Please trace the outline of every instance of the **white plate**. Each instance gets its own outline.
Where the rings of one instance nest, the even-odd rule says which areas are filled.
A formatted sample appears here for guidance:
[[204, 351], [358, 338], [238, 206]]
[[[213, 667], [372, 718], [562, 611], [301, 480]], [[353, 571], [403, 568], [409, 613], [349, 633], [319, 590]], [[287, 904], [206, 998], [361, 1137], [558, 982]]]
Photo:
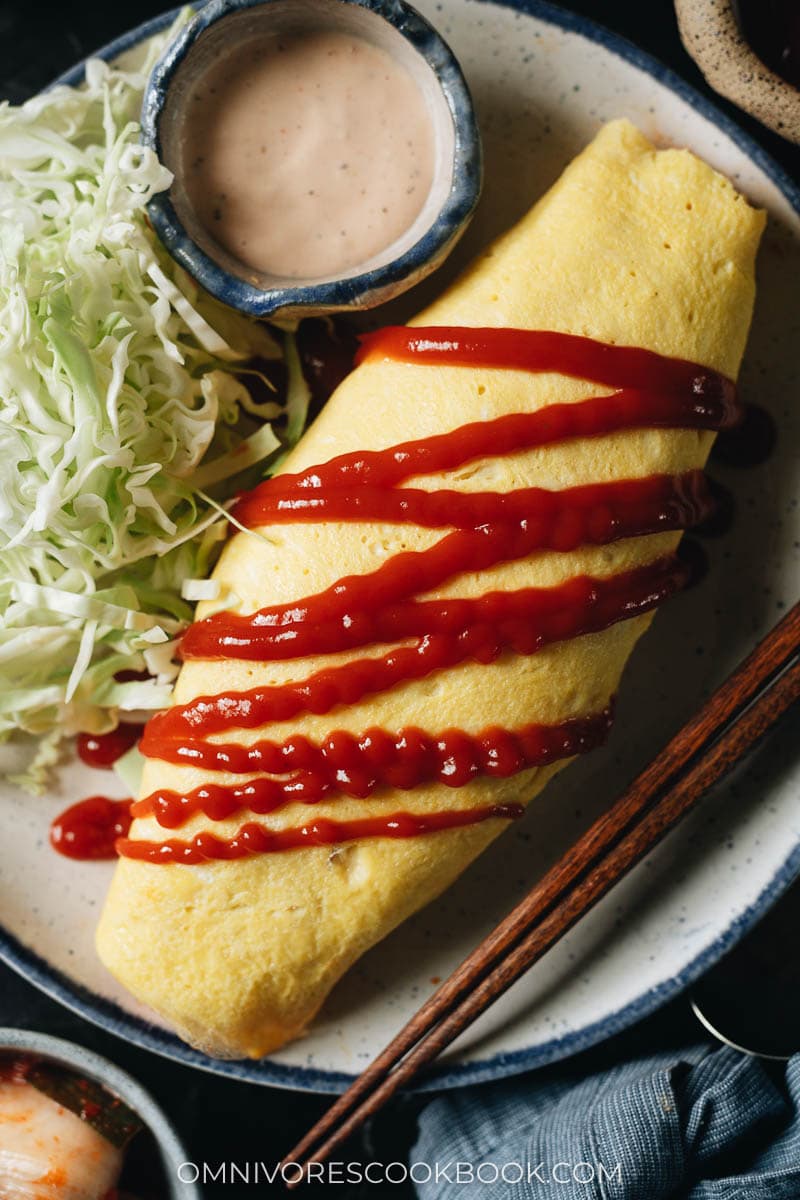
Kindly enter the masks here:
[[[575, 17], [534, 2], [518, 8], [464, 0], [421, 0], [419, 6], [451, 43], [473, 91], [486, 149], [486, 185], [478, 216], [453, 260], [411, 298], [417, 306], [493, 235], [521, 215], [607, 119], [625, 114], [659, 142], [687, 145], [727, 174], [772, 217], [760, 257], [757, 311], [742, 381], [743, 395], [771, 409], [780, 430], [777, 450], [765, 466], [747, 471], [713, 470], [736, 494], [739, 509], [732, 533], [709, 546], [713, 570], [701, 586], [666, 605], [627, 671], [615, 730], [609, 746], [570, 768], [444, 897], [370, 952], [339, 986], [309, 1036], [259, 1063], [218, 1063], [188, 1049], [136, 1007], [99, 964], [92, 947], [93, 930], [111, 867], [70, 863], [47, 848], [48, 821], [66, 803], [95, 791], [114, 791], [113, 779], [72, 764], [60, 774], [57, 790], [39, 802], [5, 788], [0, 799], [0, 909], [6, 932], [0, 950], [9, 962], [62, 1002], [131, 1041], [203, 1068], [266, 1084], [335, 1092], [377, 1052], [431, 991], [649, 758], [800, 593], [798, 348], [800, 344], [800, 196], [761, 151], [683, 83], [627, 44]], [[727, 949], [800, 870], [800, 769], [794, 751], [800, 720], [767, 742], [747, 772], [722, 789], [456, 1044], [427, 1085], [448, 1086], [507, 1075], [574, 1053], [637, 1020], [683, 988]], [[114, 55], [142, 40], [142, 29], [110, 47]]]

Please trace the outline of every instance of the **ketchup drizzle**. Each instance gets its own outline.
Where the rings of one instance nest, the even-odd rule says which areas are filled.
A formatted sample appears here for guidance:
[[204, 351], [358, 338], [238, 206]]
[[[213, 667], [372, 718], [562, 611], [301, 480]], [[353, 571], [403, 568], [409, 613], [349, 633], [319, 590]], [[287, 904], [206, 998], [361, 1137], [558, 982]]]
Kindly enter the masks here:
[[159, 843], [122, 838], [116, 845], [119, 855], [149, 862], [195, 864], [212, 859], [235, 860], [255, 854], [280, 851], [310, 846], [327, 846], [370, 837], [405, 838], [472, 824], [492, 818], [510, 820], [518, 819], [524, 812], [523, 805], [511, 803], [464, 810], [448, 810], [423, 815], [400, 812], [386, 817], [375, 817], [339, 822], [323, 818], [302, 827], [272, 830], [255, 823], [244, 824], [233, 838], [225, 841], [210, 833], [202, 833], [187, 841], [171, 839]]
[[281, 475], [266, 481], [244, 497], [234, 509], [234, 515], [244, 523], [257, 523], [265, 502], [271, 521], [275, 513], [274, 500], [283, 496], [290, 498], [343, 487], [374, 485], [386, 490], [414, 476], [441, 474], [481, 458], [500, 456], [582, 438], [599, 437], [634, 428], [690, 428], [714, 430], [734, 428], [740, 421], [743, 413], [734, 393], [721, 386], [715, 388], [702, 376], [697, 382], [697, 389], [685, 392], [653, 392], [626, 390], [577, 402], [553, 404], [529, 413], [509, 414], [488, 422], [469, 423], [448, 433], [399, 444], [382, 451], [365, 451], [342, 455], [300, 473]]
[[561, 332], [488, 327], [431, 327], [388, 326], [362, 337], [356, 364], [381, 358], [424, 364], [515, 369], [537, 373], [552, 372], [620, 389], [635, 388], [653, 392], [673, 392], [717, 395], [728, 405], [736, 407], [734, 383], [717, 372], [682, 359], [663, 356], [651, 350], [605, 343], [589, 338]]
[[81, 733], [77, 736], [76, 745], [78, 755], [86, 765], [97, 768], [109, 768], [139, 741], [142, 733], [143, 724], [121, 722], [115, 729], [102, 734]]
[[557, 491], [533, 487], [507, 492], [462, 492], [443, 488], [433, 492], [412, 488], [388, 489], [364, 483], [355, 488], [331, 487], [322, 492], [299, 487], [280, 492], [261, 486], [238, 504], [237, 513], [251, 525], [325, 520], [406, 523], [425, 527], [469, 529], [509, 521], [542, 522], [537, 531], [541, 549], [568, 550], [581, 543], [603, 544], [617, 539], [693, 524], [708, 511], [711, 503], [709, 484], [702, 471], [690, 471], [678, 476], [655, 475], [639, 480], [624, 480], [577, 486]]
[[116, 855], [115, 844], [119, 838], [127, 837], [132, 820], [130, 800], [113, 800], [100, 795], [92, 796], [69, 807], [52, 822], [50, 830], [50, 839], [52, 847], [66, 857], [84, 861], [113, 859]]
[[[492, 662], [505, 648], [529, 655], [551, 642], [597, 631], [651, 609], [687, 584], [691, 569], [676, 557], [656, 559], [652, 564], [603, 579], [580, 576], [550, 589], [527, 589], [522, 593], [493, 593], [473, 601], [449, 601], [453, 605], [488, 601], [483, 621], [471, 626], [465, 634], [424, 635], [413, 646], [396, 649], [381, 657], [358, 659], [315, 673], [301, 681], [236, 693], [201, 697], [152, 717], [139, 746], [144, 756], [159, 757], [160, 738], [197, 733], [207, 735], [231, 728], [254, 729], [264, 724], [289, 720], [306, 711], [321, 715], [340, 705], [351, 705], [368, 696], [471, 659], [484, 663]], [[523, 606], [528, 591], [539, 601], [538, 611], [526, 616]], [[508, 613], [510, 620], [495, 622], [494, 602]], [[542, 618], [539, 626], [528, 623], [533, 614]], [[518, 611], [507, 612], [522, 597]]]
[[244, 809], [263, 815], [292, 802], [316, 804], [333, 792], [364, 800], [381, 785], [405, 791], [427, 782], [438, 782], [457, 789], [480, 774], [501, 779], [528, 768], [586, 752], [605, 742], [613, 719], [610, 707], [600, 713], [551, 725], [528, 724], [515, 732], [491, 726], [475, 737], [454, 728], [434, 735], [407, 727], [394, 735], [376, 727], [359, 735], [337, 730], [320, 745], [298, 736], [282, 743], [265, 740], [250, 747], [195, 741], [158, 744], [158, 759], [201, 766], [211, 770], [249, 773], [258, 770], [273, 774], [289, 774], [284, 780], [261, 776], [236, 787], [208, 784], [185, 794], [169, 790], [158, 791], [132, 805], [132, 816], [154, 816], [163, 827], [177, 829], [198, 812], [215, 821], [223, 820]]
[[[398, 554], [369, 575], [345, 577], [321, 593], [251, 614], [219, 613], [189, 628], [180, 646], [183, 658], [271, 661], [330, 654], [383, 644], [393, 647], [380, 657], [358, 657], [288, 684], [196, 699], [152, 718], [140, 745], [147, 756], [255, 777], [235, 786], [207, 784], [188, 793], [160, 790], [134, 804], [133, 812], [174, 830], [199, 813], [216, 822], [244, 810], [263, 815], [294, 801], [312, 805], [336, 793], [364, 799], [383, 786], [406, 790], [433, 781], [459, 787], [479, 775], [500, 777], [588, 750], [608, 735], [610, 711], [548, 725], [529, 725], [517, 730], [490, 728], [481, 733], [368, 730], [359, 736], [335, 729], [318, 745], [294, 734], [282, 742], [262, 740], [249, 747], [208, 741], [209, 735], [290, 720], [305, 711], [320, 714], [468, 660], [488, 663], [505, 651], [528, 656], [547, 644], [601, 630], [650, 609], [687, 583], [689, 569], [674, 555], [607, 577], [576, 576], [554, 587], [489, 592], [474, 598], [418, 599], [459, 575], [521, 559], [542, 550], [559, 552], [702, 523], [714, 506], [703, 472], [596, 483], [553, 492], [531, 487], [508, 493], [433, 492], [397, 486], [416, 476], [445, 473], [473, 460], [629, 429], [658, 427], [719, 430], [732, 427], [741, 416], [732, 382], [708, 369], [640, 349], [607, 345], [571, 335], [520, 330], [391, 327], [362, 339], [361, 362], [387, 357], [408, 362], [558, 372], [618, 389], [611, 394], [467, 425], [448, 433], [384, 449], [341, 455], [324, 464], [268, 481], [240, 500], [234, 514], [247, 525], [323, 520], [408, 523], [448, 531], [430, 548]], [[203, 831], [188, 841], [119, 840], [118, 853], [148, 861], [191, 863], [371, 837], [408, 837], [493, 818], [513, 819], [523, 811], [518, 804], [420, 814], [403, 813], [342, 822], [321, 819], [301, 827], [276, 830], [248, 822], [229, 841]]]

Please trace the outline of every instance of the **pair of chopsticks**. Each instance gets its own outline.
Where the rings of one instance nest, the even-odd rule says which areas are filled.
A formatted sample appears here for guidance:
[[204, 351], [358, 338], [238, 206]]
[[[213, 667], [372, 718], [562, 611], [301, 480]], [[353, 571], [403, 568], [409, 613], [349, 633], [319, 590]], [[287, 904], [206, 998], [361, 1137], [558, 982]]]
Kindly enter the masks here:
[[293, 1165], [292, 1187], [303, 1179], [296, 1167], [323, 1160], [396, 1092], [446, 1048], [586, 914], [612, 887], [652, 850], [695, 805], [705, 792], [739, 762], [800, 696], [800, 605], [799, 601], [643, 771], [608, 812], [598, 819], [448, 978], [283, 1161]]

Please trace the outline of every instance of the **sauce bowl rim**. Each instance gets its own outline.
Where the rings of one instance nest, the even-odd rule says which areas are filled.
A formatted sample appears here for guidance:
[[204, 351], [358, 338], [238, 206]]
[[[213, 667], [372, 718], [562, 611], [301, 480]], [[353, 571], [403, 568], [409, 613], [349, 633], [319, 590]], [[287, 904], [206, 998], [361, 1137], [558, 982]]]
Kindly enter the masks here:
[[[386, 20], [416, 50], [432, 70], [453, 122], [453, 155], [447, 166], [453, 172], [450, 188], [434, 219], [419, 239], [391, 261], [358, 274], [261, 288], [224, 268], [200, 247], [187, 231], [172, 202], [169, 189], [154, 196], [147, 206], [153, 228], [172, 257], [210, 294], [231, 307], [253, 316], [306, 315], [372, 307], [415, 284], [441, 263], [464, 230], [477, 205], [482, 185], [482, 158], [481, 143], [470, 92], [456, 56], [435, 28], [404, 0], [332, 0], [336, 4], [364, 9]], [[267, 8], [278, 0], [208, 0], [167, 47], [151, 72], [144, 94], [141, 118], [141, 141], [163, 160], [160, 124], [172, 80], [190, 48], [212, 24], [235, 13], [252, 8]]]

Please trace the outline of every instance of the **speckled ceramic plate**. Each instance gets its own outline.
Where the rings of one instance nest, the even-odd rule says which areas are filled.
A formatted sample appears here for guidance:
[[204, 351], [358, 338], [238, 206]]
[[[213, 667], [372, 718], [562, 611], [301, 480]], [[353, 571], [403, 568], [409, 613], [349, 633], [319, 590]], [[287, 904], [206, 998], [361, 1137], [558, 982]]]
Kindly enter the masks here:
[[[800, 594], [800, 398], [798, 388], [800, 333], [800, 194], [753, 143], [674, 76], [624, 42], [573, 16], [531, 0], [514, 5], [458, 0], [420, 0], [419, 6], [453, 45], [473, 91], [486, 150], [486, 187], [477, 217], [454, 258], [408, 302], [418, 305], [494, 234], [521, 215], [606, 119], [625, 114], [661, 143], [687, 145], [725, 172], [772, 217], [761, 255], [757, 312], [743, 376], [743, 393], [772, 410], [780, 431], [777, 449], [765, 467], [744, 471], [714, 468], [738, 499], [734, 531], [709, 546], [712, 568], [702, 586], [667, 605], [629, 665], [614, 734], [607, 748], [572, 766], [445, 896], [369, 953], [337, 989], [309, 1036], [259, 1063], [214, 1062], [187, 1048], [132, 1003], [96, 960], [91, 937], [111, 868], [58, 859], [45, 844], [48, 821], [65, 803], [106, 786], [106, 780], [73, 764], [60, 773], [57, 790], [39, 802], [5, 789], [0, 800], [0, 910], [5, 929], [0, 948], [7, 961], [68, 1006], [132, 1042], [208, 1070], [266, 1084], [335, 1092], [374, 1055], [436, 985], [577, 835]], [[687, 986], [748, 928], [800, 871], [800, 716], [765, 745], [746, 771], [725, 786], [453, 1047], [424, 1086], [446, 1087], [507, 1075], [572, 1054], [636, 1021]], [[160, 27], [153, 22], [110, 48], [117, 55]]]

